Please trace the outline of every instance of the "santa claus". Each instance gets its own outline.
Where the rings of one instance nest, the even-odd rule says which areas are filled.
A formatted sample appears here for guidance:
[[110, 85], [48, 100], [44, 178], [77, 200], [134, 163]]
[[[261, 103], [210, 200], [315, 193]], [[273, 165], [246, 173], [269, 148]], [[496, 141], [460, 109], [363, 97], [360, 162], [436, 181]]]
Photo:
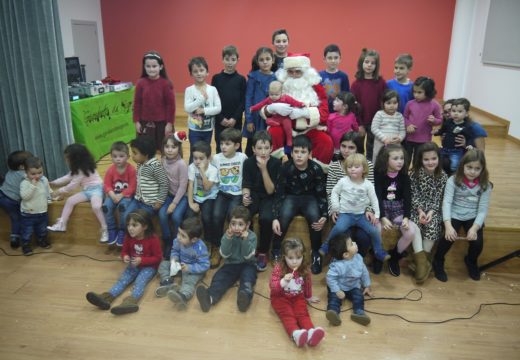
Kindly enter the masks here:
[[[316, 70], [310, 66], [310, 60], [308, 55], [294, 54], [283, 59], [284, 67], [276, 72], [277, 79], [283, 83], [283, 94], [288, 95], [307, 105], [303, 108], [296, 108], [284, 103], [275, 103], [265, 106], [260, 113], [265, 120], [275, 114], [283, 116], [289, 116], [293, 121], [293, 135], [304, 134], [311, 140], [313, 159], [326, 168], [333, 156], [333, 142], [329, 135], [325, 132], [327, 120], [329, 114], [328, 109], [327, 95], [323, 87], [320, 83], [321, 78]], [[271, 126], [268, 130], [272, 137], [273, 155], [277, 153], [283, 153], [284, 145], [284, 131], [282, 126]]]

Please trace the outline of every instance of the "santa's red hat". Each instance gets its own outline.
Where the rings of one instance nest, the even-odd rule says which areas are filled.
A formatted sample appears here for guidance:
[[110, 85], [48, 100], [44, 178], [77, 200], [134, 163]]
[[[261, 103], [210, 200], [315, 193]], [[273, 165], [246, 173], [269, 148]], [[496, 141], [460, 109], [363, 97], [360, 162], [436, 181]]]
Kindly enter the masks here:
[[284, 69], [295, 68], [309, 68], [310, 66], [310, 54], [306, 53], [293, 53], [283, 59], [283, 67]]
[[185, 131], [177, 131], [173, 134], [174, 136], [174, 137], [178, 142], [182, 142], [187, 141], [187, 136]]

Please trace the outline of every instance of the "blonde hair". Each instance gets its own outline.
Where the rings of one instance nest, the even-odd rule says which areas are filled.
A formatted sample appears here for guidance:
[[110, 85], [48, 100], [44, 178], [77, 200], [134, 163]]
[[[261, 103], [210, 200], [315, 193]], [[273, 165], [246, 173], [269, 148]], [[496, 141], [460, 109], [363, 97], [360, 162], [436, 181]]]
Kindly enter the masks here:
[[309, 268], [309, 261], [305, 247], [302, 240], [297, 237], [292, 237], [282, 240], [281, 248], [284, 259], [281, 263], [283, 273], [288, 273], [294, 270], [288, 267], [285, 258], [289, 251], [294, 250], [303, 257], [302, 262], [300, 266], [296, 271], [300, 276], [304, 278], [307, 276]]
[[368, 174], [369, 170], [368, 163], [365, 156], [364, 155], [359, 153], [357, 153], [349, 155], [345, 161], [345, 170], [347, 170], [349, 166], [358, 165], [362, 165], [363, 169], [363, 173], [362, 175], [365, 179]]

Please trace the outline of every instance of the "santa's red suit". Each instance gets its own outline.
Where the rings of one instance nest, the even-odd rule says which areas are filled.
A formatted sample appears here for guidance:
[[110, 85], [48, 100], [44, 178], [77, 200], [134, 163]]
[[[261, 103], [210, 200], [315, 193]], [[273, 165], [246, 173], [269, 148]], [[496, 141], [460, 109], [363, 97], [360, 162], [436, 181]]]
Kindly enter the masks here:
[[[328, 107], [327, 95], [322, 85], [316, 83], [309, 86], [308, 90], [307, 99], [301, 98], [304, 97], [301, 93], [295, 94], [288, 92], [284, 89], [284, 93], [291, 96], [297, 100], [306, 103], [309, 98], [315, 99], [307, 108], [309, 113], [309, 118], [300, 118], [293, 121], [294, 134], [304, 134], [311, 140], [312, 146], [312, 157], [320, 162], [326, 167], [331, 161], [333, 154], [333, 141], [326, 132], [327, 119], [329, 114]], [[283, 149], [285, 137], [283, 127], [277, 127], [271, 126], [268, 130], [272, 137], [273, 153], [279, 149]], [[281, 71], [285, 71], [293, 64], [301, 64], [308, 69], [310, 62], [308, 57], [296, 56], [298, 57], [288, 57], [284, 59], [284, 69]], [[285, 80], [278, 78], [281, 81]]]

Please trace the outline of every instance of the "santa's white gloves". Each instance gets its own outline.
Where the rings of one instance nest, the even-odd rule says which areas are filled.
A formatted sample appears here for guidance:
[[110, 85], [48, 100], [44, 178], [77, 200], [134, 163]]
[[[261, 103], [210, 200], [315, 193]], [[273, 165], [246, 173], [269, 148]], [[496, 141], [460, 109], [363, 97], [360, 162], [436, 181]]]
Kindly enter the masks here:
[[292, 111], [294, 111], [292, 107], [288, 104], [282, 103], [272, 103], [274, 104], [267, 105], [266, 109], [269, 113], [273, 114], [277, 114], [282, 116], [286, 116], [290, 115]]
[[293, 119], [304, 118], [308, 118], [310, 117], [309, 110], [306, 108], [293, 108], [292, 113], [291, 111], [290, 118]]

